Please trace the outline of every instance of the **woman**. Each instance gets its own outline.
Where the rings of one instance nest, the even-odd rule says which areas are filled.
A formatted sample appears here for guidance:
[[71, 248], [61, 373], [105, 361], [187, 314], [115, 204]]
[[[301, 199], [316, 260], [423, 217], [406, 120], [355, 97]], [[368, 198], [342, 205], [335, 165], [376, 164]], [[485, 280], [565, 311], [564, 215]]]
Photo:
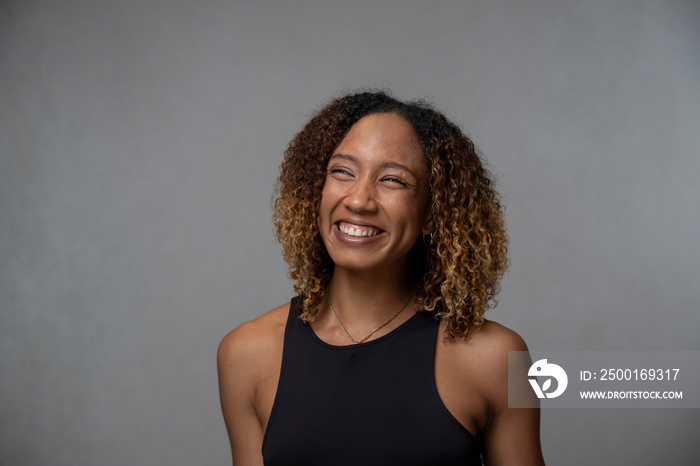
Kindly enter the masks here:
[[236, 465], [319, 464], [416, 465], [463, 464], [516, 465], [543, 465], [539, 441], [539, 410], [508, 408], [507, 352], [528, 349], [515, 332], [482, 317], [499, 289], [498, 282], [507, 265], [507, 240], [500, 201], [471, 141], [443, 115], [422, 102], [403, 103], [381, 92], [365, 92], [337, 98], [320, 111], [292, 140], [280, 168], [273, 222], [298, 295], [290, 302], [236, 328], [221, 343], [218, 355], [221, 403]]

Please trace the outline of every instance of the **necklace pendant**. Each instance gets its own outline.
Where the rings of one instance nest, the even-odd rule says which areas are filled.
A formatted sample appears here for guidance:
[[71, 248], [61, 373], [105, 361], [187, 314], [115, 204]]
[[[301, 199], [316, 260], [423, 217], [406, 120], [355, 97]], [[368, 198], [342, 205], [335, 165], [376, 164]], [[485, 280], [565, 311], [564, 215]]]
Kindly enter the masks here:
[[413, 294], [413, 289], [411, 289], [407, 299], [404, 303], [402, 307], [397, 311], [383, 323], [377, 327], [365, 337], [360, 340], [355, 340], [350, 334], [341, 321], [334, 309], [331, 302], [330, 297], [330, 293], [327, 293], [326, 296], [330, 310], [332, 314], [336, 321], [347, 336], [353, 343], [355, 345], [362, 343], [368, 339], [373, 335], [379, 330], [385, 326], [400, 314], [406, 306], [410, 300]]

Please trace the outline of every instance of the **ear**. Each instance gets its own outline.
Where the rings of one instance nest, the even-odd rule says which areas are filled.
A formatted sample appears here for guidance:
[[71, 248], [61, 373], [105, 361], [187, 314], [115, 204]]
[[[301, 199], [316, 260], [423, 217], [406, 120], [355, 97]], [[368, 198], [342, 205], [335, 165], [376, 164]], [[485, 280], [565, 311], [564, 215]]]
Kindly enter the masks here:
[[421, 231], [424, 235], [428, 235], [432, 233], [432, 229], [433, 225], [432, 218], [429, 216], [426, 221]]

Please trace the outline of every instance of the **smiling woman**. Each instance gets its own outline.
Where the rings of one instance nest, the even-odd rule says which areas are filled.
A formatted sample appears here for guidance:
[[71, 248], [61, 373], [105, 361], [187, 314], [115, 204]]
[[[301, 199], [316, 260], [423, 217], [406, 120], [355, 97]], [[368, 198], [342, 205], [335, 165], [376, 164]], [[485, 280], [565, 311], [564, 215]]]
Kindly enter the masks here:
[[507, 263], [507, 240], [500, 201], [471, 141], [439, 112], [423, 102], [403, 103], [381, 92], [366, 92], [337, 98], [321, 110], [292, 140], [280, 168], [273, 222], [298, 295], [290, 302], [238, 327], [223, 339], [218, 354], [221, 402], [236, 465], [303, 465], [395, 464], [408, 465], [543, 464], [539, 441], [539, 410], [507, 408], [507, 352], [527, 350], [518, 334], [482, 316], [491, 305]]
[[421, 149], [413, 130], [405, 119], [394, 113], [367, 115], [353, 125], [328, 162], [328, 174], [322, 191], [318, 219], [320, 235], [334, 266], [334, 275], [346, 273], [346, 269], [364, 271], [367, 276], [405, 275], [404, 281], [408, 283], [408, 254], [420, 233], [430, 234], [428, 204], [429, 180]]

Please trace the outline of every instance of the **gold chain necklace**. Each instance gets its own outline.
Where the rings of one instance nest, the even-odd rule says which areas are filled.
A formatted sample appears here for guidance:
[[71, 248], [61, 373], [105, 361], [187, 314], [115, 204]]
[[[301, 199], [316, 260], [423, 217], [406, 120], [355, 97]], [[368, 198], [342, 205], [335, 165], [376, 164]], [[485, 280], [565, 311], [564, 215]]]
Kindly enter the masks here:
[[331, 303], [330, 297], [330, 293], [327, 293], [327, 300], [331, 311], [335, 319], [341, 328], [351, 341], [355, 344], [359, 344], [364, 342], [377, 332], [379, 330], [388, 324], [398, 316], [404, 309], [407, 305], [411, 298], [413, 293], [413, 289], [412, 288], [407, 299], [400, 309], [391, 316], [383, 323], [377, 327], [366, 336], [360, 340], [356, 340], [352, 337], [339, 318]]

